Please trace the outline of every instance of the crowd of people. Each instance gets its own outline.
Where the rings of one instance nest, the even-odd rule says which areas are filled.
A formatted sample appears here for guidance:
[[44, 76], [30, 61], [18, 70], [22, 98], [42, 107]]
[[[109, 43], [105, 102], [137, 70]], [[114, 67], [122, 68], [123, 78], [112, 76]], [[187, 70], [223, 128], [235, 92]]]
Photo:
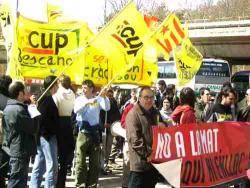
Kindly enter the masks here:
[[[33, 167], [29, 186], [33, 188], [39, 188], [45, 176], [44, 188], [65, 187], [67, 173], [72, 167], [73, 160], [75, 157], [75, 187], [97, 187], [100, 174], [106, 175], [111, 173], [110, 164], [115, 162], [116, 156], [123, 156], [123, 172], [122, 187], [136, 188], [155, 187], [156, 183], [164, 180], [151, 164], [152, 138], [152, 126], [157, 125], [166, 127], [175, 126], [180, 124], [197, 123], [197, 127], [202, 122], [243, 121], [250, 121], [250, 89], [247, 89], [245, 98], [241, 101], [237, 101], [237, 94], [230, 83], [225, 83], [219, 93], [214, 93], [208, 88], [200, 88], [198, 98], [192, 88], [184, 87], [178, 95], [174, 84], [166, 85], [162, 79], [158, 82], [156, 87], [143, 87], [136, 89], [131, 89], [129, 97], [125, 100], [121, 101], [121, 94], [117, 88], [103, 88], [98, 92], [92, 80], [84, 80], [80, 89], [76, 92], [72, 87], [69, 76], [63, 75], [58, 79], [54, 76], [45, 77], [43, 84], [44, 94], [38, 101], [38, 97], [34, 95], [28, 95], [25, 85], [18, 81], [12, 81], [10, 77], [4, 75], [0, 79], [0, 156], [0, 187], [6, 187], [6, 181], [8, 173], [8, 188], [21, 188], [27, 186], [29, 163], [33, 162]], [[126, 133], [125, 138], [112, 134], [112, 124], [119, 122]], [[38, 113], [33, 112], [37, 107]]]

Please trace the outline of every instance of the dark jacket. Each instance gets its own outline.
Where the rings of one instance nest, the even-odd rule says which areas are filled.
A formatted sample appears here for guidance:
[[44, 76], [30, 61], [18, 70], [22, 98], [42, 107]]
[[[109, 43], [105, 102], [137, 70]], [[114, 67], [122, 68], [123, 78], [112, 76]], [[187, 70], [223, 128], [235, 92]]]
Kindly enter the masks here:
[[2, 112], [5, 108], [7, 104], [8, 98], [8, 97], [0, 93], [0, 109]]
[[41, 101], [38, 106], [38, 110], [39, 110], [41, 114], [39, 122], [40, 128], [40, 132], [39, 130], [40, 135], [47, 139], [48, 139], [52, 136], [57, 135], [60, 130], [59, 127], [59, 115], [57, 107], [51, 95], [47, 96], [45, 96]]
[[226, 106], [219, 103], [216, 103], [212, 108], [210, 115], [208, 117], [208, 122], [218, 122], [229, 121], [233, 121], [233, 115], [231, 110], [231, 106]]
[[3, 144], [3, 150], [12, 157], [25, 158], [29, 157], [34, 154], [36, 153], [36, 149], [35, 134], [38, 128], [34, 121], [30, 116], [27, 109], [27, 105], [24, 104], [16, 100], [12, 99], [11, 98], [8, 102], [3, 114], [3, 131], [4, 135]]
[[151, 164], [147, 162], [147, 157], [150, 156], [152, 149], [152, 126], [157, 124], [157, 114], [156, 110], [152, 109], [150, 112], [146, 112], [139, 104], [135, 104], [135, 105], [129, 112], [126, 118], [126, 133], [128, 141], [129, 150], [130, 164], [130, 170], [140, 172], [149, 170], [152, 168]]
[[247, 103], [247, 101], [245, 97], [243, 100], [238, 103], [237, 107], [238, 111], [238, 115], [237, 120], [239, 121], [250, 122], [250, 107]]
[[158, 109], [161, 109], [162, 108], [163, 98], [165, 98], [167, 96], [167, 92], [165, 89], [162, 93], [162, 96], [161, 93], [158, 91], [155, 96], [156, 99], [155, 104]]
[[[109, 99], [110, 103], [110, 109], [111, 110], [107, 111], [107, 123], [110, 124], [111, 124], [116, 121], [119, 121], [121, 117], [117, 103], [115, 99], [114, 98], [110, 98], [112, 99]], [[102, 123], [104, 124], [105, 122], [105, 117], [106, 111], [102, 110], [101, 110], [100, 114]]]
[[8, 97], [7, 97], [4, 95], [0, 93], [0, 145], [2, 145], [3, 134], [2, 136], [3, 132], [2, 134], [3, 131], [2, 128], [2, 121], [3, 111], [5, 108], [7, 104]]
[[206, 104], [202, 101], [197, 101], [195, 104], [195, 114], [197, 122], [206, 122], [208, 120], [208, 116], [211, 112], [213, 104], [214, 103], [210, 103]]

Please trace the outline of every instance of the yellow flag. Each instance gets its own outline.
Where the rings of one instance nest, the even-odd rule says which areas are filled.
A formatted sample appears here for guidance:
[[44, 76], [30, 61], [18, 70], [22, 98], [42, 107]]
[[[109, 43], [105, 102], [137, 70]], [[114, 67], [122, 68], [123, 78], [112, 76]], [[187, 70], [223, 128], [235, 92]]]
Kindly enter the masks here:
[[113, 78], [130, 68], [134, 62], [137, 55], [144, 45], [144, 39], [146, 35], [147, 35], [149, 31], [143, 18], [141, 14], [137, 10], [135, 5], [132, 1], [115, 17], [104, 27], [90, 44], [100, 51], [112, 62], [112, 66], [115, 70], [119, 70], [118, 72], [114, 72]]
[[[132, 84], [142, 86], [152, 86], [153, 84], [156, 80], [158, 75], [157, 54], [155, 50], [155, 49], [150, 42], [151, 41], [146, 41], [141, 53], [136, 57], [136, 61], [135, 62], [130, 69], [129, 69], [123, 74], [119, 75], [117, 79], [114, 80], [114, 83], [119, 84]], [[115, 66], [113, 72], [119, 71], [120, 70], [115, 70]]]
[[174, 50], [174, 58], [176, 63], [177, 71], [177, 76], [178, 84], [179, 86], [183, 86], [193, 79], [200, 67], [203, 58], [199, 51], [193, 46], [189, 38], [186, 38], [182, 43], [181, 48], [179, 49]]
[[119, 76], [115, 78], [117, 72], [121, 72], [121, 67], [115, 66], [113, 65], [116, 63], [112, 63], [112, 59], [109, 59], [99, 51], [92, 46], [86, 47], [86, 54], [84, 62], [84, 79], [90, 79], [98, 86], [102, 86], [108, 84], [110, 80], [114, 78], [113, 82], [113, 83], [118, 84], [133, 84], [143, 86], [148, 85], [146, 86], [151, 86], [155, 81], [157, 79], [158, 69], [156, 58], [152, 53], [152, 49], [148, 47], [146, 49], [147, 44], [143, 49], [143, 53], [139, 53], [134, 63], [131, 68], [126, 71], [122, 71], [122, 72]]
[[181, 44], [182, 40], [186, 37], [186, 33], [185, 33], [183, 28], [178, 18], [175, 14], [171, 13], [170, 13], [157, 30], [152, 37], [158, 50], [164, 55], [165, 59], [168, 59], [169, 57], [170, 52], [177, 46]]
[[17, 19], [17, 40], [14, 45], [13, 53], [11, 57], [11, 61], [20, 63], [21, 73], [24, 77], [43, 78], [51, 74], [58, 75], [67, 67], [69, 67], [65, 73], [69, 75], [73, 81], [79, 82], [83, 79], [82, 73], [84, 69], [84, 47], [93, 35], [91, 31], [85, 23], [81, 22], [72, 22], [44, 23], [27, 19], [21, 16]]
[[97, 49], [90, 45], [85, 50], [84, 69], [83, 73], [84, 79], [89, 79], [93, 81], [95, 85], [100, 86], [106, 85], [111, 78], [112, 66], [110, 66], [110, 63], [107, 57], [101, 52]]

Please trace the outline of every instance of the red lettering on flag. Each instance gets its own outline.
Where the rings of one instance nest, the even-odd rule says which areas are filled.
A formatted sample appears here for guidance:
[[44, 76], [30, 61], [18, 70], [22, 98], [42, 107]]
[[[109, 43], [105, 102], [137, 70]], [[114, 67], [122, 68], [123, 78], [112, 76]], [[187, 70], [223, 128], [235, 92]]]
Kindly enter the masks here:
[[185, 37], [185, 34], [183, 30], [177, 22], [175, 18], [174, 17], [173, 24], [174, 22], [174, 26], [176, 30], [182, 39], [183, 38]]
[[171, 53], [169, 52], [173, 49], [172, 48], [171, 44], [168, 39], [163, 40], [165, 41], [165, 45], [158, 39], [156, 40], [159, 45], [168, 53]]
[[29, 48], [25, 48], [22, 50], [29, 53], [38, 54], [46, 54], [53, 55], [54, 53], [54, 51], [49, 49], [41, 49]]
[[110, 35], [120, 42], [123, 46], [124, 47], [126, 48], [127, 46], [121, 38], [117, 35], [115, 34]]
[[178, 45], [180, 43], [172, 31], [170, 34], [170, 36], [176, 45]]

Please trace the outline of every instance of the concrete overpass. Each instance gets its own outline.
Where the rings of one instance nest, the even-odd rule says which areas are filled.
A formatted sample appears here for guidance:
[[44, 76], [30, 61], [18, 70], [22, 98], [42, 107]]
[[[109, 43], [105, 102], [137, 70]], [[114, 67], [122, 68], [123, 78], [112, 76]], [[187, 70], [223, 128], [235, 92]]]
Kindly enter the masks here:
[[237, 21], [229, 21], [211, 22], [189, 23], [189, 35], [193, 43], [200, 51], [204, 57], [216, 57], [223, 58], [229, 60], [233, 64], [250, 64], [250, 20], [241, 20]]

